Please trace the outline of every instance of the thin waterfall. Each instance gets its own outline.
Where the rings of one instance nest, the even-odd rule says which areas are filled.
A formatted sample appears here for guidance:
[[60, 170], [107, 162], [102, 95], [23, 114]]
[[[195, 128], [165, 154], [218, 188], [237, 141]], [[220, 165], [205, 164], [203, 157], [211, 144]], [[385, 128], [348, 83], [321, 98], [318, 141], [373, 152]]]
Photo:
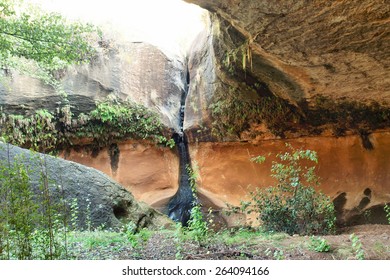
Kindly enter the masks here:
[[185, 104], [189, 88], [190, 78], [189, 72], [187, 66], [186, 78], [186, 82], [182, 93], [179, 114], [179, 131], [173, 135], [178, 152], [179, 158], [179, 181], [178, 179], [179, 186], [178, 190], [174, 196], [173, 196], [168, 205], [168, 214], [171, 219], [175, 221], [180, 222], [186, 226], [190, 217], [190, 213], [193, 206], [194, 199], [189, 180], [190, 175], [186, 167], [191, 165], [191, 163], [188, 146], [187, 138], [184, 131]]

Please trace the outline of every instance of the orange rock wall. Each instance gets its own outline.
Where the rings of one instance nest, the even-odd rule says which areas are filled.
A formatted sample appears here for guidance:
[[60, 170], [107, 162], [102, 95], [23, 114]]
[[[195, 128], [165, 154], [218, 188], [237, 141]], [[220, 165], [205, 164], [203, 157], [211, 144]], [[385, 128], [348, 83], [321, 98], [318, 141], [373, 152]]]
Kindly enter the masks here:
[[[319, 159], [317, 170], [319, 175], [322, 179], [320, 189], [334, 199], [341, 194], [345, 193], [346, 202], [341, 205], [343, 210], [352, 211], [357, 209], [359, 213], [371, 207], [390, 202], [390, 132], [378, 132], [370, 135], [369, 139], [375, 148], [371, 150], [364, 149], [360, 136], [332, 137], [313, 137], [284, 140], [273, 140], [261, 141], [256, 144], [248, 143], [219, 143], [207, 142], [190, 144], [190, 152], [192, 161], [197, 163], [199, 170], [199, 191], [202, 197], [206, 197], [215, 205], [222, 207], [227, 203], [238, 204], [240, 200], [246, 199], [248, 192], [258, 186], [268, 186], [274, 182], [270, 175], [270, 169], [273, 156], [279, 152], [286, 150], [285, 143], [289, 143], [296, 148], [300, 147], [317, 151]], [[62, 155], [68, 159], [100, 170], [113, 178], [134, 194], [136, 198], [156, 207], [163, 207], [177, 190], [178, 178], [178, 159], [175, 151], [168, 148], [163, 148], [147, 143], [131, 141], [118, 145], [120, 152], [118, 168], [115, 172], [111, 168], [109, 155], [107, 150], [102, 150], [98, 155], [94, 157], [84, 149], [74, 150]], [[250, 158], [259, 155], [267, 155], [271, 153], [264, 164], [251, 163]], [[364, 198], [366, 203], [361, 203]]]
[[367, 150], [363, 148], [361, 138], [357, 136], [350, 136], [337, 138], [331, 137], [313, 137], [284, 140], [273, 140], [263, 141], [257, 144], [243, 143], [200, 143], [191, 147], [192, 160], [196, 160], [200, 168], [200, 177], [201, 185], [200, 192], [205, 192], [220, 204], [225, 201], [234, 204], [238, 204], [240, 200], [245, 199], [246, 194], [255, 187], [268, 186], [274, 183], [274, 179], [270, 177], [270, 169], [273, 157], [269, 156], [265, 163], [261, 164], [252, 163], [249, 159], [255, 156], [273, 154], [286, 150], [285, 143], [289, 143], [296, 148], [300, 147], [317, 151], [319, 160], [317, 171], [321, 179], [320, 189], [334, 199], [341, 193], [345, 192], [347, 200], [343, 209], [352, 209], [357, 206], [366, 195], [362, 192], [368, 188], [370, 189], [370, 202], [365, 208], [390, 201], [390, 132], [383, 132], [370, 135], [370, 140], [374, 146], [374, 150]]
[[150, 205], [160, 206], [160, 202], [166, 200], [175, 194], [177, 188], [178, 168], [179, 162], [175, 152], [167, 148], [161, 148], [149, 143], [129, 141], [118, 145], [120, 153], [119, 158], [118, 167], [116, 171], [111, 167], [111, 160], [109, 154], [108, 149], [102, 149], [95, 158], [88, 149], [77, 149], [60, 155], [66, 159], [77, 162], [87, 166], [95, 168], [105, 173], [118, 182], [133, 194], [137, 200], [143, 201]]

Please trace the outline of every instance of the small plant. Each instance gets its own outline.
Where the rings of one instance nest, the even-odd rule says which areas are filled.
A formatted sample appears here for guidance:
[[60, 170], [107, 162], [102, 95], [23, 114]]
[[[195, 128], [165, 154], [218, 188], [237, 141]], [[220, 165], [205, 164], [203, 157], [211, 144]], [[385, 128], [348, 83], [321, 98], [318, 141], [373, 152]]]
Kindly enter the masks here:
[[151, 233], [148, 229], [144, 228], [138, 231], [137, 226], [134, 222], [130, 221], [125, 227], [125, 232], [129, 242], [134, 249], [138, 248], [141, 244], [145, 243], [150, 237]]
[[182, 260], [183, 258], [183, 246], [182, 246], [184, 238], [183, 228], [181, 223], [176, 223], [174, 235], [174, 239], [176, 244], [176, 250], [175, 259], [178, 260]]
[[197, 189], [197, 185], [196, 181], [198, 177], [197, 169], [196, 167], [193, 169], [187, 166], [187, 170], [190, 175], [189, 182], [190, 180], [190, 185], [192, 189], [192, 193], [194, 198], [194, 204], [191, 210], [190, 217], [188, 224], [188, 229], [193, 239], [200, 245], [204, 243], [208, 236], [210, 230], [202, 212], [200, 203], [198, 202]]
[[363, 214], [364, 218], [366, 222], [366, 223], [370, 223], [372, 215], [371, 210], [372, 209], [368, 209], [364, 211]]
[[89, 197], [89, 194], [88, 197], [86, 199], [87, 204], [86, 207], [86, 227], [88, 231], [91, 231], [92, 227], [92, 219], [91, 214], [92, 216], [91, 209], [91, 201]]
[[390, 204], [385, 204], [384, 208], [385, 214], [386, 212], [386, 217], [388, 221], [389, 225], [390, 223]]
[[[301, 164], [301, 160], [310, 161], [317, 163], [317, 154], [312, 150], [294, 149], [291, 145], [285, 144], [290, 151], [276, 155], [279, 161], [274, 161], [271, 169], [272, 177], [277, 180], [276, 186], [272, 186], [264, 189], [259, 189], [251, 193], [252, 202], [241, 202], [241, 210], [249, 214], [253, 212], [257, 214], [262, 226], [266, 231], [285, 232], [291, 235], [296, 234], [326, 234], [334, 232], [336, 219], [334, 207], [329, 197], [315, 190], [313, 187], [318, 185], [319, 178], [315, 175], [315, 166], [309, 167]], [[265, 158], [261, 156], [251, 160], [259, 163], [264, 162]]]
[[71, 217], [70, 220], [72, 229], [75, 230], [78, 228], [78, 222], [79, 218], [78, 217], [79, 213], [79, 209], [78, 202], [77, 198], [73, 198], [71, 201], [70, 206], [70, 213]]
[[276, 260], [281, 260], [285, 259], [284, 253], [282, 249], [276, 249], [273, 254], [273, 258]]
[[37, 110], [32, 116], [10, 115], [3, 115], [0, 121], [1, 127], [0, 132], [7, 142], [11, 143], [18, 146], [31, 148], [32, 150], [44, 152], [53, 150], [59, 143], [58, 131], [55, 126], [54, 116], [49, 112], [44, 109], [42, 110]]
[[133, 248], [135, 248], [138, 246], [139, 242], [138, 237], [136, 233], [137, 226], [136, 225], [134, 222], [129, 222], [126, 226], [125, 230], [128, 240]]
[[349, 237], [349, 238], [352, 243], [352, 248], [355, 254], [355, 258], [359, 260], [364, 260], [365, 258], [365, 253], [363, 247], [362, 249], [362, 244], [358, 236], [356, 236], [353, 232]]
[[273, 251], [272, 252], [271, 248], [267, 248], [264, 252], [267, 257], [271, 257], [276, 260], [284, 260], [284, 254], [283, 250], [276, 249]]
[[309, 246], [309, 249], [318, 252], [329, 252], [330, 250], [330, 246], [326, 239], [320, 237], [316, 237], [312, 236], [310, 239], [311, 242]]
[[146, 228], [142, 228], [138, 233], [139, 242], [140, 240], [143, 244], [148, 241], [151, 236], [151, 231]]

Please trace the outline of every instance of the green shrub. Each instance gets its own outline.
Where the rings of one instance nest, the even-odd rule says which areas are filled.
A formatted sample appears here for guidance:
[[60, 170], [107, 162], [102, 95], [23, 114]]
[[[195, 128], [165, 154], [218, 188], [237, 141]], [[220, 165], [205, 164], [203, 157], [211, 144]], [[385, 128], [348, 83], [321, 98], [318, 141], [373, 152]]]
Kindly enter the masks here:
[[310, 238], [311, 242], [308, 248], [317, 252], [329, 252], [330, 250], [330, 246], [326, 239], [319, 237], [315, 237], [313, 236]]
[[355, 258], [358, 260], [364, 260], [365, 258], [365, 254], [364, 250], [362, 246], [362, 244], [358, 236], [356, 236], [353, 232], [349, 237], [349, 238], [352, 243], [352, 250], [353, 250], [355, 254]]
[[162, 134], [163, 126], [157, 114], [142, 105], [130, 102], [116, 101], [107, 100], [98, 104], [95, 110], [91, 111], [88, 116], [85, 115], [79, 116], [78, 125], [74, 130], [79, 136], [93, 138], [98, 143], [106, 145], [119, 140], [132, 138], [133, 139], [149, 139], [169, 145], [172, 145], [172, 141], [168, 142], [166, 138]]
[[[318, 185], [318, 178], [315, 173], [315, 166], [308, 167], [301, 162], [304, 161], [317, 163], [317, 156], [315, 152], [310, 150], [294, 149], [291, 145], [287, 144], [289, 151], [277, 155], [278, 161], [273, 162], [271, 170], [272, 175], [277, 181], [277, 185], [262, 189], [258, 189], [251, 193], [251, 202], [242, 202], [242, 209], [248, 213], [255, 212], [258, 216], [263, 228], [268, 231], [285, 232], [289, 234], [325, 234], [332, 233], [335, 228], [335, 212], [334, 207], [329, 197], [315, 190], [314, 186]], [[260, 163], [264, 161], [265, 157], [260, 156], [251, 160]]]

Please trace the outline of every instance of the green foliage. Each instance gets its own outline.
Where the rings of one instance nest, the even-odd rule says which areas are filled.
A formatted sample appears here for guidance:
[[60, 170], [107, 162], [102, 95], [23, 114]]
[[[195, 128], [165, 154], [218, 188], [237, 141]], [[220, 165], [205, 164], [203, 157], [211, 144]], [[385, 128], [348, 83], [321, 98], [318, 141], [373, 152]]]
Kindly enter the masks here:
[[75, 230], [78, 228], [79, 218], [79, 209], [78, 202], [77, 198], [73, 198], [70, 203], [70, 216], [71, 214], [70, 221], [70, 225], [73, 230]]
[[358, 236], [356, 236], [353, 232], [349, 237], [349, 238], [352, 243], [352, 248], [355, 254], [355, 258], [359, 260], [364, 260], [365, 256], [365, 254], [364, 250], [362, 246], [362, 244]]
[[42, 12], [38, 7], [31, 5], [20, 5], [24, 1], [0, 0], [0, 69], [5, 71], [0, 71], [0, 83], [5, 85], [8, 80], [6, 76], [12, 75], [13, 70], [40, 80], [53, 88], [66, 99], [67, 94], [58, 80], [68, 65], [84, 63], [92, 59], [96, 53], [95, 47], [93, 42], [99, 41], [102, 35], [100, 30], [89, 24], [85, 24], [78, 22], [69, 22], [59, 14]]
[[151, 232], [145, 228], [142, 229], [138, 231], [137, 225], [133, 222], [129, 222], [125, 227], [125, 232], [128, 239], [128, 240], [133, 248], [137, 248], [142, 244], [143, 244], [150, 238], [151, 234]]
[[[40, 65], [49, 69], [57, 69], [65, 64], [69, 64], [81, 62], [88, 60], [94, 53], [94, 49], [88, 41], [88, 37], [93, 33], [98, 31], [93, 26], [76, 22], [67, 22], [63, 17], [58, 14], [52, 13], [45, 13], [36, 8], [27, 9], [24, 7], [19, 7], [15, 8], [13, 1], [5, 0], [0, 0], [0, 47], [1, 67], [5, 67], [8, 59], [14, 57], [21, 57], [36, 61]], [[16, 9], [21, 12], [15, 12]]]
[[385, 214], [386, 212], [386, 217], [388, 221], [389, 225], [390, 223], [390, 206], [389, 204], [385, 204], [384, 208]]
[[[231, 50], [227, 51], [222, 62], [224, 66], [232, 76], [235, 72], [235, 67], [233, 66], [241, 66], [244, 71], [246, 70], [248, 62], [250, 66], [251, 71], [252, 69], [252, 51], [250, 47], [249, 41], [246, 41], [240, 46]], [[238, 65], [237, 61], [239, 61], [238, 58], [241, 53], [242, 60], [241, 58], [241, 65]]]
[[264, 252], [266, 256], [271, 257], [276, 260], [281, 260], [285, 259], [284, 252], [282, 249], [275, 248], [277, 249], [273, 250], [269, 249], [271, 248], [267, 248]]
[[323, 238], [319, 237], [314, 237], [313, 235], [310, 239], [311, 243], [309, 245], [309, 249], [313, 250], [317, 252], [329, 252], [330, 250], [330, 246], [327, 240]]
[[[92, 231], [85, 231], [79, 232], [73, 231], [69, 232], [68, 249], [69, 253], [67, 259], [85, 259], [89, 260], [102, 259], [115, 259], [115, 255], [119, 252], [125, 248], [128, 250], [127, 245], [128, 247], [129, 242], [126, 235], [122, 232], [116, 232], [108, 230], [99, 229]], [[125, 255], [129, 258], [132, 258], [127, 251]]]
[[130, 222], [126, 225], [125, 232], [127, 237], [132, 247], [134, 248], [138, 246], [138, 237], [136, 233], [137, 226], [136, 225], [134, 222]]
[[167, 140], [162, 135], [162, 125], [157, 114], [143, 106], [135, 103], [114, 101], [106, 101], [98, 104], [96, 109], [90, 112], [89, 118], [82, 120], [88, 122], [84, 125], [79, 126], [78, 131], [79, 134], [87, 137], [91, 137], [100, 142], [107, 143], [125, 138], [146, 139], [153, 139], [163, 142]]
[[44, 109], [42, 110], [38, 110], [34, 115], [26, 117], [19, 115], [3, 115], [0, 121], [2, 127], [0, 131], [6, 142], [23, 147], [28, 147], [36, 151], [50, 151], [56, 148], [61, 141], [58, 134], [59, 132], [56, 128], [55, 118], [51, 113]]
[[193, 240], [195, 240], [199, 245], [203, 245], [209, 236], [210, 230], [202, 212], [202, 205], [198, 202], [197, 189], [197, 182], [198, 174], [197, 167], [192, 168], [187, 165], [187, 170], [190, 175], [189, 182], [190, 180], [190, 185], [192, 189], [192, 193], [195, 201], [193, 206], [191, 210], [190, 217], [188, 224], [188, 230]]
[[181, 223], [176, 223], [175, 228], [174, 236], [174, 240], [176, 245], [176, 249], [175, 258], [177, 260], [182, 260], [183, 258], [183, 246], [182, 246], [184, 239], [184, 231]]
[[9, 143], [22, 147], [42, 152], [49, 152], [57, 150], [63, 145], [71, 145], [74, 140], [78, 138], [88, 138], [92, 139], [95, 145], [99, 147], [107, 146], [118, 141], [129, 139], [148, 139], [172, 148], [175, 144], [173, 139], [167, 139], [163, 134], [163, 126], [157, 114], [143, 106], [132, 102], [114, 101], [107, 100], [97, 104], [97, 107], [88, 114], [80, 114], [76, 120], [73, 115], [69, 106], [62, 107], [56, 115], [46, 110], [39, 110], [30, 116], [11, 115], [1, 114], [0, 121], [1, 126], [0, 131], [0, 135]]
[[21, 164], [15, 161], [14, 164], [2, 162], [0, 166], [1, 168], [0, 172], [1, 198], [1, 212], [2, 214], [0, 224], [2, 239], [0, 242], [4, 242], [5, 239], [7, 244], [1, 244], [0, 248], [5, 247], [5, 252], [7, 252], [7, 258], [11, 258], [11, 254], [19, 259], [28, 259], [32, 257], [32, 237], [34, 230], [34, 221], [37, 217], [35, 215], [37, 210], [37, 206], [33, 202], [34, 195], [29, 187], [29, 171]]
[[317, 163], [317, 156], [315, 152], [310, 150], [296, 149], [287, 144], [287, 147], [290, 151], [276, 155], [279, 161], [273, 162], [271, 170], [272, 175], [277, 181], [277, 185], [262, 189], [258, 189], [250, 194], [252, 201], [248, 202], [242, 202], [242, 209], [248, 213], [255, 212], [258, 216], [263, 228], [268, 231], [285, 232], [289, 234], [323, 234], [332, 233], [335, 228], [335, 212], [333, 204], [329, 197], [315, 190], [314, 186], [318, 185], [318, 178], [315, 173], [315, 166], [310, 167], [303, 165], [303, 161]]
[[[66, 224], [64, 214], [61, 214], [62, 207], [61, 203], [54, 203], [49, 190], [49, 180], [46, 172], [45, 161], [41, 161], [42, 170], [30, 170], [24, 164], [24, 159], [20, 157], [11, 161], [10, 157], [7, 162], [0, 162], [0, 233], [2, 237], [0, 241], [0, 259], [57, 259], [66, 256]], [[36, 190], [31, 189], [29, 176], [33, 172], [38, 172], [41, 177], [39, 188]]]

